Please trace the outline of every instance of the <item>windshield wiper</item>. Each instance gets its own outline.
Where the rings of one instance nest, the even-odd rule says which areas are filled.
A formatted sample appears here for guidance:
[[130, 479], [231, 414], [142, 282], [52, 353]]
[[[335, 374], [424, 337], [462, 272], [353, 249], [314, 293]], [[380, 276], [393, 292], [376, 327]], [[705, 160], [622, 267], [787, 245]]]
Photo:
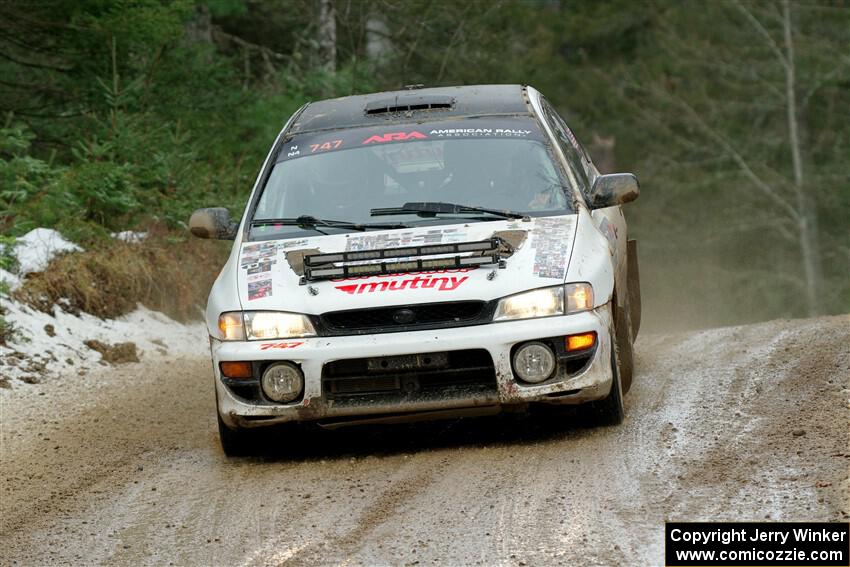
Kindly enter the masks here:
[[321, 219], [310, 216], [304, 215], [299, 217], [287, 218], [265, 219], [255, 219], [250, 222], [252, 227], [259, 226], [279, 225], [286, 226], [297, 226], [304, 229], [318, 229], [315, 227], [321, 227], [345, 229], [361, 231], [365, 231], [369, 229], [392, 229], [409, 228], [408, 225], [401, 223], [355, 223], [347, 221], [341, 221], [326, 219]]
[[457, 214], [478, 212], [497, 216], [502, 218], [521, 219], [527, 218], [528, 215], [516, 211], [495, 209], [442, 202], [408, 202], [400, 207], [382, 208], [373, 208], [370, 212], [372, 216], [381, 216], [401, 214], [416, 214], [423, 217], [433, 217], [439, 214]]

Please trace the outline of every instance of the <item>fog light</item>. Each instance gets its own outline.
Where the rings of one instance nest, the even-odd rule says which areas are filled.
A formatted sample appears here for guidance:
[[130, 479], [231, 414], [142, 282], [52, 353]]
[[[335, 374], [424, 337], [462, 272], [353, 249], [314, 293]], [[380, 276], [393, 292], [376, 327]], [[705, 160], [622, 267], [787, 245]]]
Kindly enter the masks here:
[[556, 361], [555, 356], [551, 349], [547, 345], [537, 342], [532, 342], [524, 345], [517, 349], [513, 357], [513, 367], [515, 372], [521, 380], [531, 383], [539, 383], [544, 381], [550, 377], [554, 371], [556, 366]]
[[302, 393], [304, 382], [303, 375], [300, 369], [291, 363], [285, 362], [271, 364], [263, 374], [261, 382], [262, 389], [264, 393], [270, 400], [283, 403], [290, 402], [298, 398]]
[[590, 332], [581, 334], [566, 336], [566, 348], [569, 352], [590, 349], [595, 345], [596, 339], [596, 332]]

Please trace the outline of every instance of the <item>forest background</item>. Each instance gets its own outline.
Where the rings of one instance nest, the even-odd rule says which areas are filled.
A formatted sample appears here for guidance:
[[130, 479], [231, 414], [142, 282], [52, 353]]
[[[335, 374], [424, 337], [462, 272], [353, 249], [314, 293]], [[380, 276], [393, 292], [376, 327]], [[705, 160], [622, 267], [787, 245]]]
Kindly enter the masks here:
[[[15, 270], [14, 239], [37, 227], [55, 228], [87, 251], [54, 261], [49, 271], [31, 275], [15, 297], [46, 308], [61, 300], [66, 307], [111, 317], [131, 310], [137, 301], [180, 318], [194, 317], [226, 254], [227, 243], [191, 240], [184, 225], [193, 208], [223, 205], [239, 216], [263, 158], [287, 117], [306, 101], [420, 84], [526, 83], [540, 89], [566, 118], [603, 172], [632, 171], [642, 180], [642, 198], [627, 207], [631, 234], [639, 240], [645, 321], [652, 330], [702, 327], [850, 311], [850, 2], [843, 0], [610, 0], [606, 1], [562, 0], [291, 0], [280, 2], [250, 0], [3, 0], [0, 4], [0, 234], [0, 269]], [[143, 243], [128, 243], [109, 236], [124, 229], [148, 232]]]

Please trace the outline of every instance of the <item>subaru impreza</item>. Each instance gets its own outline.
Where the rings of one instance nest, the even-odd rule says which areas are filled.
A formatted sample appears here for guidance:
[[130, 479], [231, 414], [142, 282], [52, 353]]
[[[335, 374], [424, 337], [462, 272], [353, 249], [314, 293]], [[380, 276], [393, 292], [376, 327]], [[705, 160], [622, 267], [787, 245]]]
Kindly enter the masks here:
[[441, 88], [417, 88], [325, 100], [304, 105], [285, 123], [262, 166], [240, 221], [233, 221], [225, 208], [200, 209], [191, 216], [190, 231], [198, 237], [234, 240], [231, 255], [212, 287], [206, 312], [210, 341], [221, 444], [229, 456], [252, 450], [252, 438], [258, 427], [309, 422], [325, 427], [476, 416], [539, 405], [586, 405], [600, 421], [616, 424], [624, 419], [623, 397], [632, 383], [633, 343], [640, 324], [640, 298], [636, 242], [630, 240], [622, 206], [639, 196], [638, 180], [630, 173], [602, 175], [564, 120], [536, 89], [519, 85], [484, 85]]

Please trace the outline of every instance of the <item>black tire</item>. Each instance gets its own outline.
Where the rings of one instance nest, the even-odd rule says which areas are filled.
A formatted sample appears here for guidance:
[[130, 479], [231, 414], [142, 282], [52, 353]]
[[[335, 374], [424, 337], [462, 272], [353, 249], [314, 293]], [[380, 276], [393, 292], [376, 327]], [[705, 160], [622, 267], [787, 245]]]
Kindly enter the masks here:
[[636, 240], [627, 240], [627, 274], [628, 296], [630, 311], [630, 315], [632, 330], [632, 341], [636, 340], [640, 328], [642, 311], [641, 304], [640, 280], [638, 258], [637, 244]]
[[233, 429], [227, 426], [217, 413], [218, 421], [219, 439], [224, 453], [229, 457], [242, 457], [256, 455], [257, 447], [257, 432], [252, 430], [238, 429]]
[[632, 324], [630, 314], [630, 307], [627, 293], [626, 298], [626, 304], [621, 307], [617, 305], [617, 300], [616, 295], [612, 303], [614, 319], [614, 342], [616, 347], [619, 373], [623, 394], [627, 394], [631, 387], [633, 379], [634, 359]]
[[625, 414], [623, 399], [623, 391], [621, 384], [616, 345], [615, 343], [612, 348], [611, 367], [613, 376], [610, 394], [605, 398], [596, 402], [592, 402], [591, 407], [597, 423], [601, 425], [618, 425], [624, 420]]

